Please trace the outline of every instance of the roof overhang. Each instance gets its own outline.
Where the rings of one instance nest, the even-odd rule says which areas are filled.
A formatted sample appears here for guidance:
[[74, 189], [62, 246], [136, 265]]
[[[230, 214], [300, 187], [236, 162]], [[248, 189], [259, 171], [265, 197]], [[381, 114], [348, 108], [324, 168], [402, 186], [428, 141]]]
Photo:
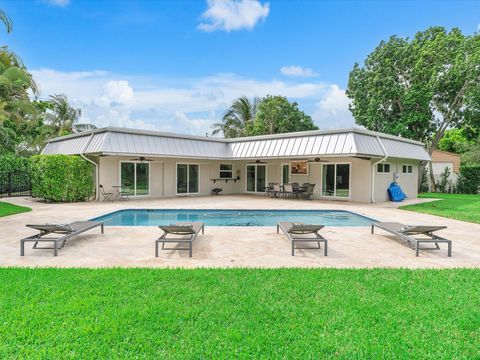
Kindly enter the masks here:
[[195, 158], [224, 160], [293, 159], [321, 157], [367, 157], [376, 158], [385, 156], [385, 149], [389, 157], [429, 161], [430, 158], [423, 144], [419, 142], [390, 135], [373, 132], [361, 129], [346, 129], [322, 131], [312, 131], [231, 139], [174, 134], [144, 130], [135, 130], [119, 128], [104, 128], [52, 139], [46, 144], [43, 154], [70, 154], [144, 156], [151, 156], [169, 158]]

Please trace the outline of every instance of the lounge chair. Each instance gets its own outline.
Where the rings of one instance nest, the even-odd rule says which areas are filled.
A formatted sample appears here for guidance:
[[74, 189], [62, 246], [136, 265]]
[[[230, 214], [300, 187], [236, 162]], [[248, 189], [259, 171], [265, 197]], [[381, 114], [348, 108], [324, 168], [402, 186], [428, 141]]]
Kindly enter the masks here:
[[[318, 232], [325, 226], [321, 225], [309, 225], [301, 223], [285, 222], [279, 222], [277, 225], [277, 232], [278, 234], [280, 229], [282, 230], [291, 242], [292, 256], [296, 255], [295, 254], [295, 249], [320, 249], [321, 247], [320, 242], [324, 243], [324, 256], [327, 256], [327, 251], [328, 241]], [[318, 247], [296, 247], [296, 243], [317, 243]]]
[[[159, 228], [163, 230], [164, 234], [157, 239], [155, 243], [155, 256], [158, 257], [159, 251], [158, 244], [162, 242], [162, 250], [189, 250], [189, 256], [192, 257], [192, 244], [200, 232], [204, 233], [204, 224], [200, 222], [187, 223], [181, 222], [183, 223], [177, 223], [167, 226], [159, 226]], [[188, 244], [188, 247], [178, 248], [165, 248], [165, 243], [184, 243]]]
[[[371, 233], [374, 234], [374, 228], [376, 227], [395, 235], [400, 238], [410, 247], [415, 250], [417, 256], [419, 256], [419, 250], [440, 250], [439, 243], [446, 243], [448, 246], [448, 256], [450, 257], [452, 253], [452, 241], [434, 234], [434, 232], [447, 228], [446, 226], [412, 226], [406, 225], [396, 222], [374, 222], [371, 227]], [[435, 243], [435, 248], [420, 248], [420, 243]], [[415, 236], [425, 236], [420, 238]]]
[[[39, 233], [23, 239], [21, 239], [21, 244], [20, 255], [24, 257], [24, 248], [26, 242], [34, 242], [33, 249], [54, 249], [54, 256], [58, 256], [58, 250], [63, 248], [67, 240], [68, 240], [84, 232], [100, 226], [102, 235], [104, 232], [104, 226], [103, 222], [93, 221], [78, 221], [68, 224], [44, 224], [40, 225], [30, 224], [25, 226], [39, 231]], [[38, 244], [42, 242], [49, 242], [53, 243], [53, 247], [39, 247]], [[53, 235], [58, 235], [57, 237], [53, 237]]]

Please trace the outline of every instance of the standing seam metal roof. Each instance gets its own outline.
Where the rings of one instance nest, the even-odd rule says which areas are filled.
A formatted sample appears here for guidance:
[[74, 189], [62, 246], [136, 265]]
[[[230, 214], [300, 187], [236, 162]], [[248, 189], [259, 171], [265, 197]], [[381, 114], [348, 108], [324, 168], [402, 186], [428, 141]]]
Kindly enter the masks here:
[[190, 136], [147, 131], [116, 128], [104, 128], [49, 140], [43, 152], [45, 154], [119, 154], [188, 158], [233, 159], [251, 159], [287, 157], [340, 156], [360, 156], [381, 157], [385, 155], [379, 142], [381, 140], [390, 157], [423, 160], [431, 160], [422, 143], [389, 135], [358, 129], [350, 129], [334, 131], [315, 131], [254, 137], [230, 139]]

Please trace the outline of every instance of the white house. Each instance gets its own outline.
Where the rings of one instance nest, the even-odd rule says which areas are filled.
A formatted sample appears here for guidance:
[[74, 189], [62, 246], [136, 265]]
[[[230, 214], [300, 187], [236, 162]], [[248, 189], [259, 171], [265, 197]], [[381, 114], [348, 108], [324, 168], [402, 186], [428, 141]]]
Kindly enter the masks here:
[[421, 162], [431, 161], [422, 143], [390, 135], [358, 129], [346, 129], [327, 131], [312, 131], [230, 139], [195, 136], [150, 131], [108, 127], [52, 139], [46, 145], [43, 154], [77, 154], [95, 164], [97, 196], [100, 183], [108, 191], [113, 191], [119, 186], [138, 197], [163, 197], [205, 195], [211, 194], [211, 190], [218, 187], [223, 189], [223, 194], [263, 194], [266, 185], [270, 183], [315, 183], [314, 198], [365, 202], [388, 201], [387, 188], [395, 178], [409, 198], [417, 197], [418, 168]]

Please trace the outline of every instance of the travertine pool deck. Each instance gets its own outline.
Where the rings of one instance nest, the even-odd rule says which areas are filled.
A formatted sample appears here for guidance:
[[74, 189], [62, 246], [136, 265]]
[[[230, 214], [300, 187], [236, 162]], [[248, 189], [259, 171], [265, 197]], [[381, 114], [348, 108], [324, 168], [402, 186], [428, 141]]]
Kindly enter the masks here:
[[[426, 268], [480, 267], [480, 225], [401, 210], [394, 203], [366, 204], [332, 201], [271, 199], [264, 196], [234, 195], [226, 196], [133, 200], [127, 202], [99, 203], [47, 204], [28, 198], [13, 198], [1, 200], [33, 208], [31, 212], [0, 218], [0, 266], [98, 267], [319, 267], [393, 267]], [[329, 253], [326, 258], [320, 250], [297, 250], [295, 258], [290, 255], [290, 243], [284, 235], [277, 235], [275, 227], [205, 227], [205, 235], [198, 237], [193, 247], [193, 257], [189, 259], [187, 251], [162, 251], [159, 258], [154, 257], [154, 241], [162, 232], [156, 227], [106, 227], [104, 236], [96, 229], [70, 240], [58, 257], [53, 257], [51, 250], [33, 250], [27, 245], [25, 257], [19, 256], [19, 239], [33, 234], [32, 230], [25, 227], [26, 223], [62, 223], [88, 219], [117, 210], [129, 208], [238, 209], [338, 209], [352, 211], [382, 221], [397, 221], [410, 224], [428, 224], [449, 226], [440, 235], [453, 240], [453, 257], [447, 257], [445, 245], [440, 251], [421, 252], [419, 257], [415, 257], [415, 252], [379, 230], [375, 235], [370, 235], [370, 227], [327, 227], [321, 232], [329, 241]], [[412, 203], [423, 201], [419, 199], [405, 202]]]

